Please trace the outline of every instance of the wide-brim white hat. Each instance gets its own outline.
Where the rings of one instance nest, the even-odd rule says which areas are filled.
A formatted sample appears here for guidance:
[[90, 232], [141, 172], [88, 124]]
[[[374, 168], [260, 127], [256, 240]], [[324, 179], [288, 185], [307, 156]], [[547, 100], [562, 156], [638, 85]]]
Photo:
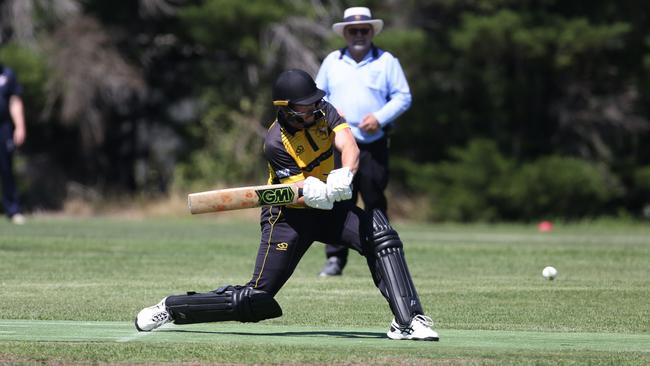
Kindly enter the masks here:
[[332, 28], [335, 33], [343, 37], [345, 27], [350, 25], [359, 24], [370, 24], [373, 28], [373, 32], [375, 36], [380, 33], [383, 28], [383, 20], [379, 19], [373, 19], [369, 8], [365, 7], [352, 7], [344, 10], [343, 22], [340, 22], [333, 24]]

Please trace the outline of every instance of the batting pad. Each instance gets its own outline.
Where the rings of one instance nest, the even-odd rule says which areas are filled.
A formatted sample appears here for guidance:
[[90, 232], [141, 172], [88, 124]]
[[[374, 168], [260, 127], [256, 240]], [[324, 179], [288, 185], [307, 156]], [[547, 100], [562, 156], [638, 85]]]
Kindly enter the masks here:
[[404, 257], [403, 244], [397, 233], [390, 225], [384, 214], [379, 210], [373, 210], [373, 232], [372, 239], [374, 243], [374, 250], [377, 266], [381, 275], [383, 284], [388, 295], [388, 300], [392, 311], [398, 324], [405, 327], [410, 325], [413, 316], [424, 313]]
[[167, 309], [171, 314], [175, 324], [185, 324], [226, 321], [255, 322], [266, 319], [278, 317], [282, 315], [281, 307], [270, 294], [260, 290], [256, 290], [250, 287], [227, 285], [211, 292], [201, 293], [189, 292], [185, 295], [169, 296], [166, 301]]

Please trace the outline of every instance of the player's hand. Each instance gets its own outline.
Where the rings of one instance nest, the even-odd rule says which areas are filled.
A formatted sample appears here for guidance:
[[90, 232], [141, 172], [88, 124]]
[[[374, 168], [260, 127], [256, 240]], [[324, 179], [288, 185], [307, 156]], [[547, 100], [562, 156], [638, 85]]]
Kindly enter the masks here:
[[319, 209], [327, 210], [331, 210], [333, 207], [333, 202], [328, 197], [328, 186], [317, 178], [313, 177], [308, 177], [304, 182], [303, 188], [303, 192], [305, 204], [311, 207]]
[[350, 199], [352, 196], [352, 186], [353, 174], [347, 166], [339, 169], [333, 170], [329, 173], [327, 180], [327, 193], [330, 201], [337, 202]]

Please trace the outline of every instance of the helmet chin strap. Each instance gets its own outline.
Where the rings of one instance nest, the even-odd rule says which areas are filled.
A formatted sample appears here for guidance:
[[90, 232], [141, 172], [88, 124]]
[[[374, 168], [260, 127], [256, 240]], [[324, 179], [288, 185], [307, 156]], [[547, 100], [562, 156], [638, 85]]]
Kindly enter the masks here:
[[307, 129], [314, 125], [316, 122], [316, 120], [313, 121], [308, 123], [301, 120], [303, 119], [299, 117], [295, 117], [293, 118], [289, 117], [288, 119], [287, 117], [287, 122], [293, 127], [299, 129]]

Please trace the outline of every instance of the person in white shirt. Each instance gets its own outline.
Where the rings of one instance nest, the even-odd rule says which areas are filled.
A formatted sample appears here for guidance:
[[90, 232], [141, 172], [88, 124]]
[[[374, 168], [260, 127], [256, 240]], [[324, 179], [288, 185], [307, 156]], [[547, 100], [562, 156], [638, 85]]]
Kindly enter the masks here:
[[[350, 126], [361, 152], [359, 170], [354, 179], [352, 199], [355, 203], [359, 194], [362, 198], [365, 210], [371, 212], [375, 209], [380, 209], [386, 216], [387, 204], [385, 193], [389, 178], [389, 142], [387, 133], [395, 119], [409, 108], [412, 100], [410, 89], [398, 59], [389, 52], [375, 46], [371, 40], [383, 29], [383, 19], [373, 19], [370, 10], [365, 7], [353, 7], [345, 10], [343, 21], [332, 25], [333, 31], [345, 39], [347, 46], [332, 52], [324, 59], [315, 81], [318, 87], [326, 93], [325, 100], [331, 103], [346, 120]], [[324, 276], [340, 275], [347, 262], [348, 252], [347, 247], [336, 245], [326, 245], [327, 260], [319, 275]]]

